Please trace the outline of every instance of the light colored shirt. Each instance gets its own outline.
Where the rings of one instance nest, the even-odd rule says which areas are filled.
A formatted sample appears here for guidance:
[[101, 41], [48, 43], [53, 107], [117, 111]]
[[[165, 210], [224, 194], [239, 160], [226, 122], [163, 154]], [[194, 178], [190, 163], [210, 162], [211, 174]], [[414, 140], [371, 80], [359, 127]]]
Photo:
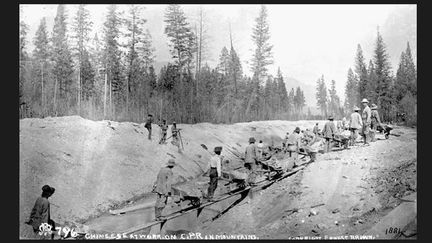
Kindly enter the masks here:
[[245, 163], [255, 163], [255, 158], [256, 160], [258, 156], [257, 149], [257, 148], [255, 144], [250, 144], [246, 147], [245, 154]]
[[364, 125], [370, 125], [371, 121], [371, 110], [369, 106], [366, 106], [363, 111], [362, 113], [362, 117]]
[[349, 128], [358, 129], [360, 129], [362, 126], [363, 125], [361, 117], [359, 113], [357, 112], [353, 112], [350, 117]]
[[219, 177], [221, 177], [221, 160], [222, 160], [220, 155], [215, 154], [210, 158], [206, 171], [207, 171], [211, 168], [216, 168], [217, 172]]

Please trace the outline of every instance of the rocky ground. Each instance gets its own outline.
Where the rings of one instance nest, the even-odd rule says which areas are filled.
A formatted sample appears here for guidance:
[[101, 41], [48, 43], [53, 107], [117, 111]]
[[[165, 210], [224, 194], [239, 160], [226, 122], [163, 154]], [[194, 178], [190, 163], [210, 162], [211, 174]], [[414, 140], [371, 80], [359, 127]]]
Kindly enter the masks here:
[[[213, 222], [202, 225], [198, 230], [204, 234], [252, 234], [262, 239], [287, 239], [299, 237], [308, 237], [317, 239], [353, 237], [362, 235], [367, 237], [367, 232], [396, 207], [402, 203], [401, 198], [408, 196], [415, 196], [417, 177], [417, 152], [416, 129], [399, 127], [391, 132], [400, 136], [391, 136], [387, 141], [382, 134], [378, 136], [379, 140], [368, 146], [357, 145], [347, 150], [335, 151], [323, 155], [319, 154], [316, 162], [311, 164], [304, 170], [254, 195], [253, 199], [249, 198]], [[416, 220], [413, 220], [409, 225], [402, 229], [403, 234], [395, 234], [392, 238], [416, 238]], [[370, 237], [383, 238], [386, 233], [382, 231], [382, 235]]]

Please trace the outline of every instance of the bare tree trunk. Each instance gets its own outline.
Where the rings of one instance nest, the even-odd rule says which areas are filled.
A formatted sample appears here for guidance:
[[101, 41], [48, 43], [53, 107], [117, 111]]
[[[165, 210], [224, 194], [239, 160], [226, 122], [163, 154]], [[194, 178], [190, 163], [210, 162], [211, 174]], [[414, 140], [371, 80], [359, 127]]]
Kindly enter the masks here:
[[44, 104], [44, 88], [43, 83], [44, 85], [43, 78], [43, 63], [41, 63], [41, 101], [42, 113], [42, 117], [44, 117], [44, 112], [45, 114], [44, 109], [45, 111], [44, 107], [45, 109]]
[[57, 76], [55, 79], [54, 95], [54, 115], [57, 116], [57, 106], [56, 102], [57, 90]]
[[104, 90], [104, 119], [106, 119], [106, 109], [107, 93], [107, 69], [105, 64], [105, 75]]
[[81, 107], [81, 66], [80, 64], [78, 71], [78, 115], [80, 115]]

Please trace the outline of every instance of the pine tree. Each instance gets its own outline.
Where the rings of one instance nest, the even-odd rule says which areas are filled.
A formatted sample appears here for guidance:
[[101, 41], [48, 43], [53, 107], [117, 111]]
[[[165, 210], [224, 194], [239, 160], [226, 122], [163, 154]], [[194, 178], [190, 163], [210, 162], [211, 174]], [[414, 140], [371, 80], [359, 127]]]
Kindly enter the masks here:
[[276, 80], [277, 80], [277, 87], [278, 91], [279, 103], [278, 112], [287, 112], [287, 108], [286, 105], [288, 101], [288, 94], [286, 88], [285, 82], [284, 82], [282, 74], [280, 68], [278, 68]]
[[407, 43], [407, 48], [405, 52], [402, 52], [396, 76], [395, 85], [395, 97], [397, 102], [401, 101], [406, 92], [410, 92], [415, 98], [417, 94], [417, 90], [416, 86], [417, 80], [416, 68], [413, 61], [410, 48], [409, 43]]
[[287, 102], [289, 115], [290, 115], [290, 119], [291, 117], [292, 119], [295, 112], [294, 111], [295, 107], [294, 102], [295, 93], [294, 88], [292, 88], [289, 93]]
[[180, 6], [175, 4], [172, 4], [167, 7], [165, 14], [165, 20], [166, 24], [165, 28], [165, 32], [170, 40], [170, 47], [172, 48], [170, 51], [172, 56], [180, 70], [185, 67], [191, 68], [191, 64], [193, 61], [193, 55], [196, 50], [196, 43], [195, 36], [191, 29], [184, 13]]
[[398, 112], [406, 114], [408, 125], [416, 124], [417, 117], [416, 116], [417, 94], [417, 87], [416, 89], [417, 77], [416, 69], [412, 59], [410, 47], [408, 42], [406, 52], [402, 52], [400, 61], [396, 76], [394, 88], [394, 93], [396, 101]]
[[229, 70], [230, 56], [228, 51], [226, 47], [223, 47], [221, 51], [221, 53], [219, 57], [219, 62], [217, 68], [217, 69], [221, 74], [226, 75], [227, 75]]
[[73, 64], [72, 55], [68, 44], [66, 20], [67, 18], [64, 5], [60, 4], [57, 8], [57, 13], [54, 21], [54, 25], [52, 37], [53, 50], [52, 54], [53, 62], [54, 62], [53, 73], [59, 88], [59, 96], [60, 100], [59, 103], [62, 103], [67, 106], [60, 111], [61, 114], [65, 114], [70, 105], [70, 100], [73, 95], [72, 85], [74, 80], [73, 73]]
[[33, 42], [35, 47], [34, 47], [32, 56], [33, 62], [32, 76], [34, 77], [33, 86], [35, 90], [34, 95], [33, 101], [36, 101], [40, 102], [41, 108], [45, 106], [46, 97], [48, 80], [48, 73], [49, 68], [48, 64], [50, 56], [49, 41], [48, 32], [46, 26], [46, 19], [42, 18], [39, 26], [35, 34]]
[[296, 110], [297, 118], [302, 114], [303, 109], [305, 105], [305, 98], [303, 92], [300, 87], [297, 87], [296, 90], [294, 98], [295, 110]]
[[138, 111], [140, 112], [142, 100], [146, 105], [147, 113], [149, 108], [148, 106], [149, 92], [143, 94], [142, 90], [148, 91], [147, 82], [141, 83], [143, 81], [147, 81], [147, 71], [145, 66], [142, 57], [143, 53], [139, 51], [144, 45], [144, 35], [145, 37], [144, 26], [146, 20], [142, 18], [141, 7], [136, 5], [131, 5], [129, 8], [128, 14], [125, 21], [127, 31], [125, 36], [128, 40], [126, 45], [128, 50], [126, 55], [127, 63], [126, 91], [126, 112], [129, 117], [129, 107], [132, 100], [133, 107], [137, 106]]
[[89, 36], [93, 23], [90, 19], [90, 13], [88, 9], [87, 10], [84, 4], [80, 4], [77, 11], [76, 15], [74, 19], [72, 28], [74, 32], [74, 38], [76, 42], [75, 49], [75, 55], [77, 60], [78, 76], [79, 74], [78, 85], [78, 103], [79, 115], [81, 110], [81, 106], [80, 104], [82, 99], [87, 100], [92, 96], [94, 92], [95, 72], [91, 63], [90, 59], [90, 55], [87, 49], [89, 42], [90, 38]]
[[273, 111], [272, 96], [273, 91], [272, 88], [272, 79], [269, 77], [268, 77], [264, 87], [264, 101], [265, 103], [264, 108], [266, 112], [265, 113], [265, 119], [268, 120], [273, 116]]
[[20, 113], [20, 118], [23, 118], [27, 116], [26, 111], [24, 107], [25, 102], [28, 102], [26, 98], [25, 85], [29, 82], [26, 78], [26, 67], [27, 67], [26, 63], [28, 60], [28, 55], [26, 51], [26, 41], [28, 30], [28, 25], [26, 24], [22, 21], [20, 21], [19, 26], [19, 81], [19, 91]]
[[363, 98], [367, 98], [369, 101], [370, 102], [376, 102], [377, 98], [377, 91], [376, 93], [377, 85], [377, 79], [375, 71], [375, 67], [372, 60], [370, 60], [369, 63], [367, 71], [367, 80], [365, 88], [365, 97]]
[[354, 68], [355, 74], [355, 84], [358, 88], [358, 92], [353, 92], [352, 95], [355, 95], [355, 100], [352, 96], [352, 101], [356, 104], [358, 103], [364, 98], [368, 96], [368, 92], [366, 91], [368, 84], [367, 74], [367, 70], [364, 57], [363, 54], [360, 44], [358, 44], [357, 49], [357, 51], [355, 59], [355, 70]]
[[382, 116], [384, 121], [390, 121], [392, 117], [391, 110], [393, 97], [392, 96], [392, 85], [391, 68], [389, 59], [383, 39], [378, 30], [377, 32], [377, 37], [375, 49], [374, 54], [374, 65], [376, 77], [377, 79], [375, 92], [377, 97], [377, 104], [379, 108], [380, 106]]
[[228, 74], [230, 78], [234, 84], [234, 90], [235, 96], [237, 96], [238, 90], [238, 85], [237, 85], [239, 81], [242, 77], [243, 73], [242, 72], [242, 68], [241, 64], [240, 59], [237, 54], [233, 46], [231, 46], [230, 54], [229, 57]]
[[124, 88], [122, 73], [121, 60], [121, 54], [119, 42], [120, 34], [120, 29], [122, 21], [116, 5], [108, 5], [108, 11], [104, 25], [104, 45], [103, 56], [104, 62], [107, 72], [108, 83], [107, 84], [107, 94], [105, 94], [107, 102], [106, 106], [106, 113], [114, 118], [116, 113], [116, 106], [120, 105], [123, 97], [122, 92]]
[[269, 30], [269, 26], [267, 22], [267, 10], [265, 6], [261, 5], [259, 16], [255, 19], [256, 23], [255, 27], [253, 29], [252, 39], [256, 47], [254, 54], [253, 54], [251, 70], [260, 83], [264, 79], [267, 73], [267, 66], [273, 64], [273, 60], [272, 51], [273, 46], [269, 44], [270, 35]]
[[346, 111], [349, 112], [353, 111], [354, 106], [358, 106], [359, 104], [358, 100], [359, 94], [359, 87], [358, 89], [356, 78], [351, 68], [349, 68], [347, 76], [347, 80], [345, 88], [345, 101], [344, 106]]
[[324, 77], [323, 74], [321, 78], [317, 80], [317, 84], [316, 95], [317, 105], [321, 111], [322, 115], [327, 116], [327, 90], [326, 85], [324, 79]]
[[335, 116], [339, 116], [340, 104], [340, 100], [336, 90], [335, 84], [335, 80], [332, 80], [331, 83], [331, 87], [329, 90], [329, 94], [330, 98], [329, 103], [329, 107], [330, 113], [334, 115]]

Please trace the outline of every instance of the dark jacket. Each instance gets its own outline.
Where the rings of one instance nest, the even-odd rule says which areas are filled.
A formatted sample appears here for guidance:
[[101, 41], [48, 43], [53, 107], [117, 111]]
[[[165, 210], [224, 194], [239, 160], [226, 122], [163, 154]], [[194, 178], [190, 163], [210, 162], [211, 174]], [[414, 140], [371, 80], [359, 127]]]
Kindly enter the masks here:
[[153, 121], [153, 119], [151, 116], [149, 119], [148, 117], [144, 126], [145, 127], [149, 129], [151, 129], [151, 125]]
[[371, 113], [371, 124], [373, 125], [377, 125], [381, 123], [380, 120], [379, 114], [377, 110], [372, 110]]
[[28, 223], [33, 227], [34, 231], [37, 231], [42, 223], [48, 223], [50, 220], [50, 203], [48, 199], [42, 196], [38, 198], [37, 199], [33, 208], [31, 212], [29, 221]]

